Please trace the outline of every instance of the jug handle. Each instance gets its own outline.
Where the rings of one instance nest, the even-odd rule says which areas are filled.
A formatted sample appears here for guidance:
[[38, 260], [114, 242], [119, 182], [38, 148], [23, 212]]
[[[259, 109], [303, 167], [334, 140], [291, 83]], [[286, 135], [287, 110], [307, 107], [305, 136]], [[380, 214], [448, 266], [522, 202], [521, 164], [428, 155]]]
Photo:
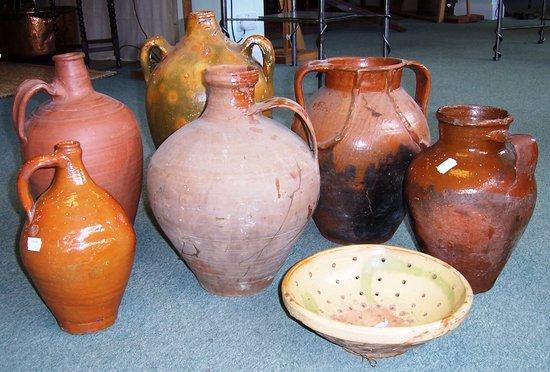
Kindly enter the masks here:
[[527, 134], [511, 134], [506, 130], [496, 130], [489, 133], [488, 136], [490, 140], [503, 143], [508, 142], [513, 146], [515, 154], [515, 163], [516, 175], [515, 182], [516, 186], [520, 180], [525, 178], [530, 179], [534, 177], [535, 170], [538, 158], [539, 151], [537, 142], [534, 137]]
[[307, 129], [308, 143], [316, 161], [318, 160], [318, 151], [316, 138], [312, 123], [307, 113], [302, 106], [291, 100], [283, 97], [272, 97], [272, 98], [256, 103], [248, 109], [246, 115], [250, 116], [256, 114], [275, 108], [285, 108], [289, 109], [300, 116], [305, 128]]
[[270, 86], [274, 85], [273, 84], [273, 78], [275, 63], [275, 54], [273, 46], [271, 42], [266, 37], [259, 35], [252, 35], [247, 38], [243, 41], [241, 52], [247, 56], [252, 57], [252, 53], [254, 45], [258, 46], [262, 54], [263, 60], [262, 68], [265, 76]]
[[32, 220], [34, 212], [34, 207], [35, 202], [29, 188], [29, 179], [35, 171], [41, 168], [60, 167], [64, 167], [65, 163], [63, 160], [63, 155], [54, 152], [53, 154], [38, 156], [24, 163], [19, 172], [17, 182], [17, 189], [20, 202], [27, 216], [29, 222]]
[[427, 110], [429, 98], [431, 90], [431, 75], [427, 67], [420, 63], [416, 61], [404, 61], [405, 65], [404, 67], [411, 69], [415, 73], [416, 81], [415, 96], [415, 100], [421, 109], [424, 115], [427, 115]]
[[161, 53], [161, 61], [171, 52], [172, 47], [163, 36], [155, 36], [146, 40], [141, 49], [139, 57], [141, 66], [144, 74], [144, 79], [147, 84], [151, 73], [155, 69], [151, 65], [150, 60], [151, 52], [153, 48], [157, 48]]
[[[326, 72], [334, 69], [334, 65], [326, 60], [321, 60], [317, 61], [312, 61], [305, 63], [299, 67], [295, 74], [294, 85], [296, 100], [298, 104], [305, 108], [305, 100], [303, 90], [303, 80], [306, 75], [312, 72]], [[339, 133], [332, 138], [319, 143], [318, 144], [319, 148], [324, 150], [333, 146], [343, 138], [346, 131], [346, 126], [350, 121], [349, 116], [343, 127], [339, 132]], [[353, 106], [355, 101], [355, 95], [352, 99], [351, 106]], [[357, 74], [354, 78], [357, 79]], [[356, 86], [357, 80], [354, 85]]]
[[58, 90], [54, 84], [49, 84], [39, 79], [28, 79], [19, 85], [14, 100], [12, 108], [12, 118], [15, 130], [20, 140], [23, 144], [27, 143], [27, 138], [25, 122], [26, 122], [26, 109], [29, 102], [33, 95], [42, 90], [46, 91], [51, 96], [60, 96], [59, 89]]

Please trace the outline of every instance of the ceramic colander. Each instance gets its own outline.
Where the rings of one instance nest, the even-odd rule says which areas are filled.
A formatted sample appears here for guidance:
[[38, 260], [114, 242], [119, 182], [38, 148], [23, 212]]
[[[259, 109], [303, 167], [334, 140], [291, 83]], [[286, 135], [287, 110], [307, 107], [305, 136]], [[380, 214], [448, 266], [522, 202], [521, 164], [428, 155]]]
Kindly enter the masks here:
[[441, 336], [454, 329], [466, 318], [472, 304], [473, 294], [469, 283], [459, 272], [444, 262], [428, 255], [416, 251], [384, 245], [353, 245], [322, 251], [299, 262], [286, 273], [281, 288], [284, 304], [293, 317], [322, 336], [353, 353], [372, 359], [399, 355], [411, 347]]

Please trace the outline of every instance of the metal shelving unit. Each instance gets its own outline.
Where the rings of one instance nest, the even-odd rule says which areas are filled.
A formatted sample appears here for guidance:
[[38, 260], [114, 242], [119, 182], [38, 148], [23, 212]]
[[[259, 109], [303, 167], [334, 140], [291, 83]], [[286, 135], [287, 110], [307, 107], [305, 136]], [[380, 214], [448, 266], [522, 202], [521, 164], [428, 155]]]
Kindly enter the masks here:
[[545, 41], [544, 28], [550, 27], [550, 25], [546, 25], [546, 21], [550, 20], [550, 18], [546, 17], [546, 0], [542, 0], [542, 4], [541, 15], [539, 21], [539, 25], [518, 26], [512, 27], [503, 27], [504, 7], [504, 0], [498, 0], [497, 17], [497, 25], [495, 31], [495, 43], [493, 49], [494, 53], [493, 60], [498, 61], [502, 56], [501, 50], [501, 46], [503, 39], [502, 31], [509, 30], [534, 29], [539, 29], [539, 38], [538, 43], [541, 44]]

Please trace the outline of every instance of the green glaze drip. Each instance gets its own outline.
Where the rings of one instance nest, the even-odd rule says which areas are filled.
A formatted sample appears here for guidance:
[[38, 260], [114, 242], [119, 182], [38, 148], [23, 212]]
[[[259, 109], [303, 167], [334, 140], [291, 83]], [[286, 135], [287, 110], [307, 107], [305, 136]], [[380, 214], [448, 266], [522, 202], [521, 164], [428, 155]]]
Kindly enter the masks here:
[[319, 308], [317, 304], [313, 298], [309, 293], [303, 293], [301, 294], [303, 305], [306, 309], [313, 312], [317, 314], [319, 314]]
[[452, 307], [455, 302], [455, 294], [452, 289], [452, 285], [445, 281], [438, 275], [436, 279], [432, 278], [433, 273], [425, 270], [414, 265], [411, 268], [407, 267], [408, 262], [403, 261], [392, 257], [391, 260], [387, 260], [385, 263], [379, 262], [374, 265], [364, 265], [362, 271], [362, 278], [361, 282], [365, 297], [370, 302], [376, 302], [372, 290], [372, 281], [378, 279], [373, 277], [375, 272], [374, 268], [384, 268], [384, 272], [399, 274], [400, 273], [406, 273], [411, 275], [428, 279], [434, 282], [440, 289], [446, 297]]

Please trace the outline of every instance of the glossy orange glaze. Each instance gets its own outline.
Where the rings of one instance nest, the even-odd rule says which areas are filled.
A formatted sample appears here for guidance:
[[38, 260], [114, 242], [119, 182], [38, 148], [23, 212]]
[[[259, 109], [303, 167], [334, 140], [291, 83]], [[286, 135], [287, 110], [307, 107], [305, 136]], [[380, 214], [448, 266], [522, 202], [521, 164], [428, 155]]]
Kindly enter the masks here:
[[[197, 277], [202, 286], [212, 293], [229, 296], [242, 296], [259, 292], [269, 285], [302, 232], [317, 202], [319, 194], [319, 170], [317, 162], [317, 146], [309, 118], [301, 106], [286, 98], [276, 97], [254, 104], [254, 86], [258, 80], [258, 68], [247, 66], [221, 65], [207, 68], [205, 76], [208, 92], [207, 107], [200, 118], [179, 129], [160, 146], [151, 159], [147, 180], [149, 201], [157, 221], [173, 245]], [[262, 112], [277, 107], [291, 109], [303, 118], [306, 125], [310, 147], [283, 125], [263, 116]]]
[[[311, 118], [319, 144], [319, 159], [321, 174], [321, 194], [318, 208], [314, 214], [314, 219], [320, 231], [327, 239], [342, 243], [366, 243], [383, 242], [390, 239], [404, 217], [404, 204], [402, 200], [402, 183], [405, 171], [413, 155], [429, 145], [430, 139], [425, 113], [430, 91], [430, 75], [426, 67], [416, 62], [392, 58], [337, 57], [305, 64], [296, 71], [295, 90], [298, 104], [305, 105], [301, 82], [305, 75], [314, 71], [326, 73], [325, 86], [315, 93], [306, 108]], [[411, 68], [417, 76], [416, 103], [401, 87], [402, 68]], [[292, 129], [303, 136], [301, 127], [295, 124]]]
[[[124, 104], [112, 98], [94, 91], [83, 58], [83, 53], [68, 53], [54, 56], [56, 74], [53, 82], [49, 84], [38, 79], [27, 80], [19, 86], [13, 105], [13, 122], [21, 143], [21, 151], [24, 162], [37, 156], [50, 153], [56, 143], [66, 140], [75, 140], [80, 142], [84, 151], [83, 161], [93, 180], [123, 205], [132, 221], [135, 217], [141, 192], [142, 176], [142, 149], [141, 136], [135, 116]], [[33, 194], [37, 196], [43, 193], [49, 186], [53, 179], [54, 171], [50, 169], [41, 169], [34, 174], [30, 181]], [[53, 98], [38, 107], [29, 117], [25, 119], [25, 111], [32, 96], [40, 90], [44, 90]]]
[[[470, 283], [475, 293], [486, 291], [491, 288], [508, 259], [531, 217], [536, 202], [536, 185], [534, 174], [539, 150], [534, 139], [527, 135], [513, 135], [508, 132], [508, 128], [513, 119], [505, 110], [482, 106], [447, 106], [439, 109], [437, 115], [439, 120], [440, 138], [437, 143], [417, 156], [411, 164], [406, 177], [406, 196], [414, 233], [422, 250], [447, 262], [460, 271]], [[448, 169], [440, 167], [446, 161], [453, 161], [457, 164]]]
[[[179, 128], [199, 117], [205, 108], [206, 100], [206, 88], [203, 81], [203, 74], [206, 67], [222, 64], [246, 65], [260, 67], [251, 55], [254, 45], [259, 47], [263, 56], [263, 68], [255, 89], [255, 100], [260, 101], [273, 96], [273, 74], [275, 58], [273, 47], [268, 39], [259, 35], [253, 35], [244, 40], [242, 44], [236, 44], [225, 36], [211, 11], [192, 12], [186, 23], [186, 35], [173, 47], [162, 37], [156, 36], [147, 40], [142, 47], [140, 58], [147, 84], [146, 103], [148, 122], [152, 138], [157, 148], [170, 135]], [[162, 61], [151, 69], [151, 53], [156, 49], [161, 51]]]
[[[84, 333], [95, 332], [108, 327], [115, 322], [118, 310], [131, 270], [134, 257], [135, 237], [132, 224], [121, 205], [112, 197], [93, 182], [83, 165], [79, 143], [75, 141], [66, 141], [58, 144], [54, 153], [34, 158], [23, 165], [18, 178], [18, 195], [27, 215], [20, 239], [20, 253], [23, 264], [38, 292], [57, 320], [61, 328], [70, 333]], [[29, 191], [28, 180], [36, 170], [44, 167], [56, 167], [56, 173], [51, 187], [35, 201]]]

